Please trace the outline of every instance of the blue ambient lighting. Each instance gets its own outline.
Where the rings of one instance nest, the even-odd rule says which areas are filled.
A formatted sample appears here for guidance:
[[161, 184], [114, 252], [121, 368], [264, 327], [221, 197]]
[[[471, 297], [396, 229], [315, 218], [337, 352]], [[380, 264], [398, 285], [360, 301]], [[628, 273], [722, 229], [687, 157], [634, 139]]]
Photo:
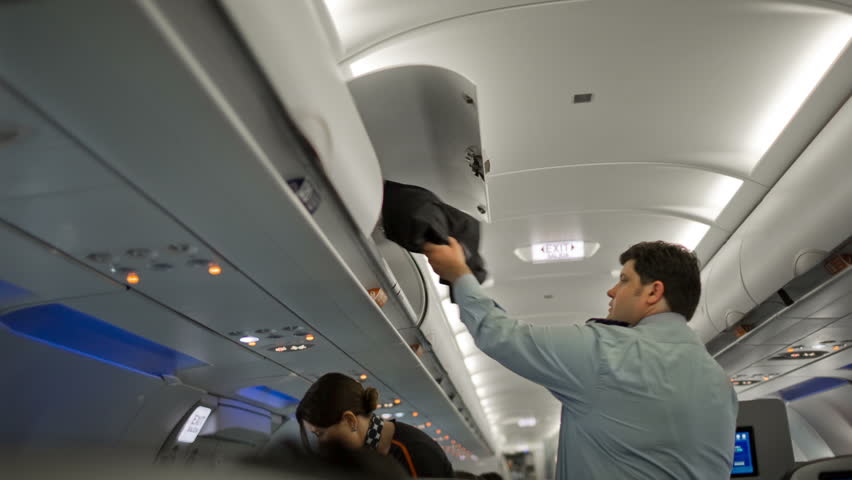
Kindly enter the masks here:
[[204, 362], [134, 334], [93, 317], [60, 304], [47, 304], [13, 311], [0, 317], [0, 321], [17, 334], [40, 342], [113, 365], [140, 373], [156, 376], [174, 375], [178, 370], [206, 365]]
[[14, 302], [27, 297], [33, 296], [33, 293], [27, 290], [7, 282], [0, 280], [0, 307]]
[[247, 387], [235, 392], [240, 396], [263, 404], [274, 409], [280, 409], [289, 405], [298, 404], [299, 400], [283, 393], [262, 385], [261, 386]]
[[779, 391], [779, 393], [785, 401], [790, 402], [809, 396], [830, 390], [850, 383], [848, 380], [839, 378], [825, 377], [817, 377], [797, 384]]

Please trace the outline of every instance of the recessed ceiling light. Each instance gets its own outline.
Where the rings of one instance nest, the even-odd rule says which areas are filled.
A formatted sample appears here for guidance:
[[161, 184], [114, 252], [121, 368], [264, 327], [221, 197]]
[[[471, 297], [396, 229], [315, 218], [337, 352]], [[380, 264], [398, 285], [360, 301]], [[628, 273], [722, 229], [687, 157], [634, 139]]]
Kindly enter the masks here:
[[245, 336], [241, 338], [240, 337], [240, 342], [248, 344], [249, 343], [255, 342], [259, 341], [259, 338], [254, 336]]
[[522, 418], [518, 419], [517, 423], [518, 427], [524, 428], [528, 428], [535, 427], [537, 423], [537, 421], [535, 417], [524, 417], [526, 418]]

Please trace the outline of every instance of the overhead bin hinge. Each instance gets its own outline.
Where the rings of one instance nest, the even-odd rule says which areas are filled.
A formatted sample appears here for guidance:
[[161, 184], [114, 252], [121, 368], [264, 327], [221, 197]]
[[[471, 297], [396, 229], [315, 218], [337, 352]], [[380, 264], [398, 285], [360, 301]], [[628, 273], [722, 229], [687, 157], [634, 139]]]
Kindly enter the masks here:
[[480, 178], [484, 181], [485, 179], [486, 167], [486, 163], [490, 166], [490, 162], [483, 162], [483, 157], [480, 148], [476, 146], [471, 146], [466, 149], [466, 160], [474, 175]]

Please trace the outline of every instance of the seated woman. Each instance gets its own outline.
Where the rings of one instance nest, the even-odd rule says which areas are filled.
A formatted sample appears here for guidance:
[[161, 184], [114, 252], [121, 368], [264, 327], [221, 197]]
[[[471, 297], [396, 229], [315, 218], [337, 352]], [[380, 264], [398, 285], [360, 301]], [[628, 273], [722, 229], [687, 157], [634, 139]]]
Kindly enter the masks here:
[[315, 435], [321, 445], [336, 443], [351, 449], [367, 448], [396, 459], [412, 477], [435, 477], [452, 478], [454, 474], [451, 464], [439, 445], [425, 433], [414, 427], [394, 420], [384, 421], [373, 413], [378, 406], [379, 392], [374, 388], [363, 388], [359, 382], [341, 373], [330, 373], [323, 376], [313, 384], [305, 394], [296, 411], [296, 418], [299, 423], [303, 445], [309, 448], [309, 434]]

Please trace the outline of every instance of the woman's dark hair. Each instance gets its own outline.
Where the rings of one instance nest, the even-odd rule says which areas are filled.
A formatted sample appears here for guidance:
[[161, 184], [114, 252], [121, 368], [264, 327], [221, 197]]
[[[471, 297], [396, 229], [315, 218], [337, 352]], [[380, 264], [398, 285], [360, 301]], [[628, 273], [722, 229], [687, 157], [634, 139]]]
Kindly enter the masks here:
[[692, 317], [698, 305], [701, 293], [700, 272], [699, 263], [695, 254], [682, 246], [660, 241], [654, 242], [642, 242], [632, 246], [620, 256], [620, 262], [622, 266], [630, 260], [635, 260], [634, 270], [639, 274], [642, 285], [646, 285], [655, 281], [661, 281], [664, 285], [664, 297], [672, 311], [681, 314], [689, 321]]
[[318, 427], [327, 428], [340, 422], [345, 411], [351, 411], [354, 415], [368, 416], [377, 408], [379, 393], [375, 388], [369, 387], [365, 389], [359, 382], [345, 375], [338, 373], [328, 373], [317, 380], [306, 392], [298, 406], [295, 415], [299, 425], [302, 441], [305, 447], [310, 447], [307, 433], [303, 423], [305, 420]]

